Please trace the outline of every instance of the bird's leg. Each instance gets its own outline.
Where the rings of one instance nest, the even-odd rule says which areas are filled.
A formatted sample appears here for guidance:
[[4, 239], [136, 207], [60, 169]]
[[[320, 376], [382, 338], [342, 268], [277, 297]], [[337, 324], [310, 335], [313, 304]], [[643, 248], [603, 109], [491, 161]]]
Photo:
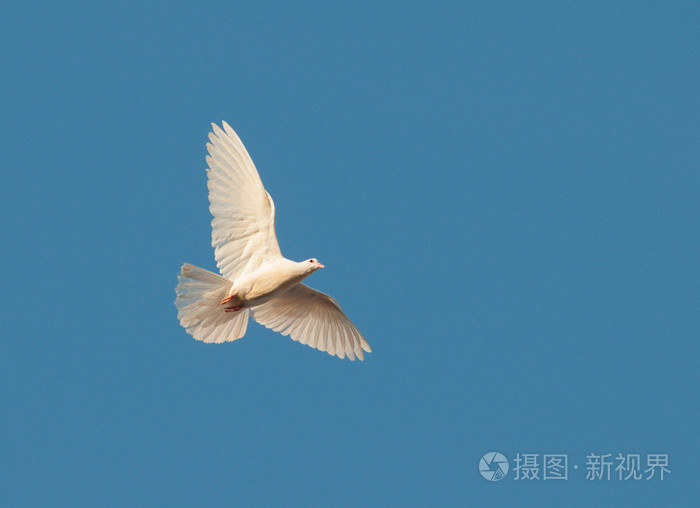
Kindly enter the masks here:
[[[238, 302], [234, 302], [234, 303], [238, 303], [238, 305], [233, 305], [232, 307], [228, 307], [224, 308], [224, 312], [235, 312], [242, 309], [243, 307], [239, 299]], [[228, 303], [237, 298], [235, 294], [222, 298], [219, 304], [220, 306]]]
[[236, 295], [231, 295], [221, 299], [219, 305], [223, 305], [227, 303], [232, 300], [235, 296]]

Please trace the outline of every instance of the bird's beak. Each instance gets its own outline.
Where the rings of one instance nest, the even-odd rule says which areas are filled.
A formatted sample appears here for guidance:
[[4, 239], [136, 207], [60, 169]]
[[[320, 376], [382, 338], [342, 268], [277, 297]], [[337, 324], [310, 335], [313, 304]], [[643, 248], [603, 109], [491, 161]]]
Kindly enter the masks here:
[[323, 264], [319, 263], [319, 268], [325, 268], [325, 266]]

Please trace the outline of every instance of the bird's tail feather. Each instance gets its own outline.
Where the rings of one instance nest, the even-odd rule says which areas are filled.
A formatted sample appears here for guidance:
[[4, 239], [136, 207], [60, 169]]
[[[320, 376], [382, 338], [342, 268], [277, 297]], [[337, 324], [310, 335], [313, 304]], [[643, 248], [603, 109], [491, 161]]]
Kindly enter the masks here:
[[185, 263], [181, 268], [176, 289], [176, 295], [175, 304], [178, 310], [178, 318], [181, 324], [195, 339], [210, 343], [221, 343], [227, 341], [232, 341], [242, 337], [246, 332], [249, 312], [247, 308], [234, 312], [224, 312], [223, 307], [219, 305], [221, 299], [225, 297], [232, 283], [224, 277], [199, 267]]

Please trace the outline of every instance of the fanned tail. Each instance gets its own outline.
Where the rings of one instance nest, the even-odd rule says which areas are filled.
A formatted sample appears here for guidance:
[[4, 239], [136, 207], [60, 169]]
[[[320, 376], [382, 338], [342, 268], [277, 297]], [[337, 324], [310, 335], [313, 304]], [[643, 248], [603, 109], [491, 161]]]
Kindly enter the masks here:
[[223, 307], [218, 304], [226, 295], [232, 283], [223, 277], [205, 269], [187, 263], [182, 265], [176, 288], [176, 295], [175, 304], [178, 310], [178, 318], [181, 324], [195, 339], [210, 343], [219, 343], [235, 340], [244, 336], [247, 328], [249, 310], [246, 308], [236, 312], [224, 312]]

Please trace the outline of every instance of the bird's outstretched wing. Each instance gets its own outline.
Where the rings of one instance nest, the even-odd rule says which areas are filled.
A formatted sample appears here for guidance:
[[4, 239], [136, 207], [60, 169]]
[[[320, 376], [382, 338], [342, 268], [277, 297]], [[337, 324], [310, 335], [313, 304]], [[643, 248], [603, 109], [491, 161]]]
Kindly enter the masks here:
[[222, 275], [233, 282], [242, 274], [254, 270], [264, 263], [281, 257], [274, 226], [275, 212], [273, 200], [265, 190], [254, 164], [239, 137], [227, 123], [223, 122], [223, 130], [213, 123], [213, 131], [209, 135], [207, 163], [209, 167], [207, 171], [210, 206], [210, 211], [214, 217], [212, 221], [212, 242], [218, 267]]
[[348, 356], [351, 361], [357, 358], [364, 360], [363, 350], [371, 353], [370, 346], [354, 325], [341, 310], [339, 305], [332, 297], [299, 283], [270, 301], [253, 308], [251, 315], [259, 323], [273, 330], [289, 336], [295, 340], [341, 358]]

